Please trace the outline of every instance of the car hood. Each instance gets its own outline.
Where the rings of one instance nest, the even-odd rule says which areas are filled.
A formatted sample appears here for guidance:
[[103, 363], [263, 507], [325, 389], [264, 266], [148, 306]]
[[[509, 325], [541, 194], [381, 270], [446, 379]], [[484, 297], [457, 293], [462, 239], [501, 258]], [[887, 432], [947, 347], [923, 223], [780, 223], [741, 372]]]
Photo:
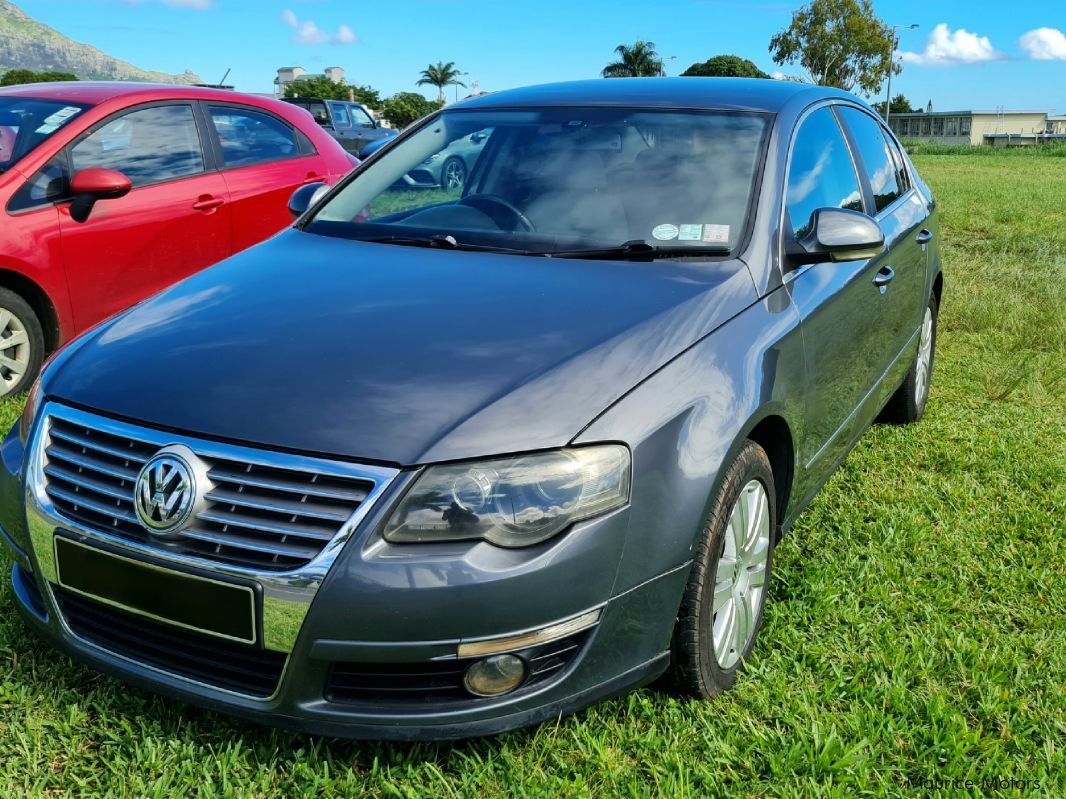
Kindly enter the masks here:
[[754, 285], [743, 262], [690, 263], [568, 260], [425, 249], [331, 238], [290, 230], [160, 293], [86, 335], [47, 374], [45, 395], [114, 416], [198, 435], [278, 448], [405, 465], [562, 446], [640, 381], [755, 300]]

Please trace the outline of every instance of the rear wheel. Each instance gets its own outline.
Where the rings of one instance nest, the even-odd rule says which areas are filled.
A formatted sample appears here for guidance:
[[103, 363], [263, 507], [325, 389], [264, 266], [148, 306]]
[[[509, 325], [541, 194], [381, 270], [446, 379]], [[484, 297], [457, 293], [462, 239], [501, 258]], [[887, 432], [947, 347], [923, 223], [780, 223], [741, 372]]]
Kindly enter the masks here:
[[922, 417], [928, 400], [935, 357], [935, 352], [938, 306], [934, 295], [925, 309], [919, 334], [918, 352], [902, 384], [886, 405], [883, 414], [885, 420], [901, 424], [914, 423]]
[[27, 390], [40, 369], [44, 353], [43, 331], [37, 316], [21, 296], [7, 289], [0, 288], [0, 396], [8, 396]]
[[748, 441], [730, 468], [702, 533], [693, 568], [682, 602], [674, 634], [672, 668], [674, 682], [681, 691], [700, 698], [710, 698], [731, 687], [751, 650], [762, 620], [770, 574], [776, 516], [775, 492], [772, 471], [765, 451], [755, 443]]

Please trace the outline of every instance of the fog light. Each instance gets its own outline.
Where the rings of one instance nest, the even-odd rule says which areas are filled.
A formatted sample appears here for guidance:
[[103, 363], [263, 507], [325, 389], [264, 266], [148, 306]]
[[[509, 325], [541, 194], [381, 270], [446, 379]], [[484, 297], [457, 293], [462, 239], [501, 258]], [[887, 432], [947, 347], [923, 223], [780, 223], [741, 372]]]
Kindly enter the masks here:
[[477, 661], [468, 668], [464, 676], [464, 684], [468, 691], [479, 696], [497, 696], [515, 690], [526, 678], [526, 666], [522, 658], [509, 654], [500, 654]]

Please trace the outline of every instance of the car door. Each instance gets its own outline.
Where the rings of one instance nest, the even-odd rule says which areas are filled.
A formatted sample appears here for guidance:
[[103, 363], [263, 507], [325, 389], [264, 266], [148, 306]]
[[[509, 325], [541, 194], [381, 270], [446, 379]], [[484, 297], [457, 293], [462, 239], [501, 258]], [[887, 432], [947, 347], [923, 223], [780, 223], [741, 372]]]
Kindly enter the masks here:
[[334, 138], [348, 151], [354, 153], [358, 152], [365, 143], [359, 129], [353, 126], [352, 120], [347, 103], [336, 101], [330, 101], [327, 103], [332, 122]]
[[[925, 307], [926, 259], [924, 244], [931, 238], [931, 233], [923, 228], [928, 213], [925, 202], [911, 185], [902, 156], [880, 122], [867, 112], [851, 106], [838, 106], [837, 111], [843, 122], [858, 158], [865, 181], [867, 210], [877, 220], [885, 237], [886, 254], [882, 268], [887, 279], [882, 283], [883, 301], [883, 334], [894, 342], [895, 355], [904, 356], [917, 330]], [[909, 366], [909, 358], [905, 358], [902, 367]], [[901, 374], [906, 368], [893, 370]]]
[[[885, 335], [887, 294], [881, 292], [880, 278], [885, 256], [867, 260], [808, 264], [789, 270], [785, 277], [793, 300], [800, 314], [808, 380], [805, 450], [800, 453], [805, 467], [819, 471], [833, 464], [844, 454], [862, 424], [860, 409], [873, 386], [877, 384], [897, 349], [896, 342]], [[830, 105], [814, 109], [801, 121], [792, 141], [786, 184], [782, 247], [788, 253], [793, 235], [797, 240], [808, 233], [812, 212], [820, 208], [836, 207], [865, 212], [863, 188], [852, 151]]]
[[371, 142], [387, 134], [377, 127], [376, 123], [366, 111], [359, 104], [348, 103], [347, 106], [351, 119], [353, 138], [358, 144], [353, 152], [357, 152]]
[[231, 250], [229, 209], [225, 182], [216, 172], [210, 171], [191, 103], [162, 103], [137, 106], [104, 120], [68, 147], [72, 174], [93, 166], [114, 169], [129, 177], [134, 188], [123, 198], [98, 201], [86, 222], [72, 220], [69, 203], [59, 206], [62, 251], [73, 311], [78, 327], [83, 328], [228, 256]]
[[219, 103], [205, 105], [206, 116], [212, 131], [218, 162], [229, 194], [234, 252], [256, 244], [292, 223], [287, 201], [296, 189], [305, 184], [329, 181], [328, 165], [307, 137], [283, 119], [264, 110], [240, 105]]

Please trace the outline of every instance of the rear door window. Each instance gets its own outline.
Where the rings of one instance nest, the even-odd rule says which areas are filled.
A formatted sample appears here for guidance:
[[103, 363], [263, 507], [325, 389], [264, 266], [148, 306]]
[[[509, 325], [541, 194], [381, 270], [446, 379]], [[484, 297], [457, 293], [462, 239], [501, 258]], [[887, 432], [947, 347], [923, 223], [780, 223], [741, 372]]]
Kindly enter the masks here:
[[331, 102], [329, 105], [332, 115], [333, 123], [335, 127], [350, 127], [352, 123], [346, 105], [340, 102]]
[[863, 204], [859, 181], [846, 141], [834, 115], [827, 106], [813, 112], [802, 122], [793, 142], [786, 192], [786, 207], [796, 238], [807, 236], [813, 212], [821, 208], [842, 208], [863, 212]]
[[205, 163], [192, 108], [189, 104], [168, 106], [155, 106], [132, 111], [107, 122], [71, 149], [72, 168], [74, 173], [90, 167], [100, 167], [117, 170], [127, 176], [135, 188], [194, 175], [205, 172]]
[[227, 106], [210, 106], [209, 115], [220, 142], [224, 168], [230, 169], [292, 158], [300, 154], [302, 148], [292, 127], [272, 115], [250, 109]]

